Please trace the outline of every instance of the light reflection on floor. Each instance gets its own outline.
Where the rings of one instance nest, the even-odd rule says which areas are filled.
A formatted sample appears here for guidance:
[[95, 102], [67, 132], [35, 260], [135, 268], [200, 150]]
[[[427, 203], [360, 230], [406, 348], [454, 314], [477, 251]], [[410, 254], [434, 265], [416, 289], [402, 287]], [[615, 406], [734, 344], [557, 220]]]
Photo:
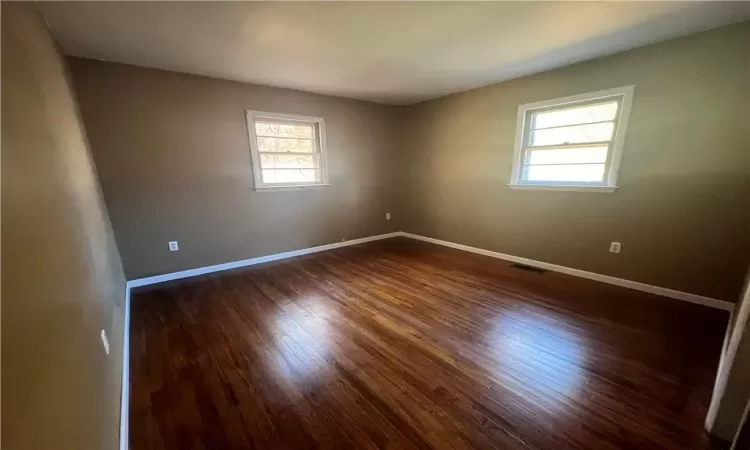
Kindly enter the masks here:
[[306, 296], [290, 302], [291, 306], [282, 311], [278, 311], [274, 319], [274, 348], [271, 365], [283, 379], [296, 385], [300, 392], [304, 391], [323, 381], [328, 373], [329, 343], [329, 327], [330, 301], [318, 296]]
[[581, 334], [574, 334], [564, 328], [562, 324], [549, 319], [550, 312], [546, 311], [547, 318], [529, 312], [515, 311], [505, 312], [497, 317], [487, 339], [499, 377], [510, 377], [522, 390], [524, 386], [531, 389], [537, 394], [541, 393], [549, 404], [563, 407], [579, 395], [587, 380], [583, 368], [588, 346]]

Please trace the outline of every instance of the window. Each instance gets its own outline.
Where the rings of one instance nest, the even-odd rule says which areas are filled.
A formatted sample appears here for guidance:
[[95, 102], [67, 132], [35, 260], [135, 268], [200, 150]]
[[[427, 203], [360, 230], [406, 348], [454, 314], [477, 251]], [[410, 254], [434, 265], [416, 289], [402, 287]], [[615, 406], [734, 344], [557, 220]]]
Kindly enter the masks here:
[[324, 122], [322, 118], [270, 113], [247, 111], [247, 121], [252, 160], [255, 189], [274, 188], [303, 187], [327, 185]]
[[515, 154], [510, 187], [529, 189], [593, 190], [612, 192], [617, 187], [616, 182], [626, 127], [634, 90], [633, 86], [619, 88], [519, 106]]

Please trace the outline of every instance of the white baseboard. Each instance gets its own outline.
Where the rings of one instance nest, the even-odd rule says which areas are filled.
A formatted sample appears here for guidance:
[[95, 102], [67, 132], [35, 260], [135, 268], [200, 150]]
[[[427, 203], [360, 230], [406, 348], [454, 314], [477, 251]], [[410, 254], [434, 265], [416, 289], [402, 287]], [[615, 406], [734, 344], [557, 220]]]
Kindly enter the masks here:
[[128, 289], [148, 285], [248, 266], [304, 255], [367, 242], [401, 236], [508, 261], [518, 263], [623, 287], [729, 311], [734, 310], [734, 304], [729, 302], [699, 295], [601, 274], [515, 256], [405, 232], [394, 232], [384, 234], [297, 250], [193, 269], [127, 281]]
[[159, 283], [167, 281], [190, 277], [248, 266], [294, 257], [363, 243], [373, 241], [394, 237], [402, 235], [401, 231], [384, 234], [346, 241], [286, 252], [220, 264], [199, 268], [192, 269], [128, 281], [128, 287], [137, 287]]
[[734, 304], [729, 302], [699, 295], [642, 283], [572, 268], [487, 250], [405, 232], [400, 232], [401, 236], [487, 256], [526, 265], [553, 271], [610, 284], [658, 295], [720, 309], [732, 312]]

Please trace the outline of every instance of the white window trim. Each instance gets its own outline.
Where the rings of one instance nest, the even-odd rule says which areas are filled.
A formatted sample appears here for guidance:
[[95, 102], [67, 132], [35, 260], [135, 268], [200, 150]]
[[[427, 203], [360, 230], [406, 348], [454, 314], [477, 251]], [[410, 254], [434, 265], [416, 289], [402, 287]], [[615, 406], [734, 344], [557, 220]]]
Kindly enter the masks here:
[[[254, 185], [254, 189], [258, 191], [273, 191], [296, 190], [308, 188], [317, 188], [330, 186], [328, 175], [328, 165], [325, 130], [325, 122], [323, 118], [319, 117], [267, 112], [262, 111], [246, 110], [246, 122], [249, 138], [252, 167]], [[321, 164], [320, 171], [320, 182], [302, 183], [263, 183], [261, 174], [260, 153], [257, 144], [257, 138], [255, 130], [255, 118], [278, 119], [290, 121], [297, 121], [305, 123], [313, 123], [317, 124], [318, 135]]]
[[[515, 145], [511, 178], [509, 185], [512, 189], [537, 190], [585, 191], [594, 192], [613, 192], [618, 188], [617, 181], [622, 155], [623, 146], [630, 114], [635, 87], [632, 85], [605, 90], [520, 105], [518, 110]], [[599, 184], [583, 184], [579, 185], [571, 184], [537, 184], [523, 183], [521, 179], [523, 144], [525, 135], [528, 112], [532, 110], [590, 101], [613, 96], [622, 96], [621, 104], [616, 123], [615, 137], [612, 142], [609, 167], [603, 183]]]

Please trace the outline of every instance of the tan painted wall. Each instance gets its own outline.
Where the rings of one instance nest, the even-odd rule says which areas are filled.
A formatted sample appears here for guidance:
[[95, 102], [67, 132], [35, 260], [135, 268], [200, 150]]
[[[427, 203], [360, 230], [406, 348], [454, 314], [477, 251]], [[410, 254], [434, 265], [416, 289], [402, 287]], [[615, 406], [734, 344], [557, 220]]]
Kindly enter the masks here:
[[[407, 108], [412, 132], [405, 153], [410, 158], [403, 191], [411, 196], [405, 209], [406, 231], [495, 251], [736, 302], [748, 261], [750, 218], [750, 190], [749, 161], [750, 23], [740, 24], [674, 40], [418, 104]], [[520, 191], [509, 188], [518, 105], [526, 103], [628, 85], [636, 86], [619, 179], [620, 188], [614, 193]], [[622, 254], [608, 254], [609, 241], [622, 241]]]
[[[396, 108], [377, 104], [110, 63], [71, 58], [72, 74], [128, 279], [211, 265], [399, 230], [395, 219], [387, 223], [384, 216], [394, 202], [395, 176], [391, 169], [392, 154], [397, 151], [395, 138]], [[287, 192], [257, 192], [252, 189], [251, 161], [244, 113], [246, 109], [324, 117], [326, 124], [331, 186]], [[179, 240], [180, 252], [168, 252], [167, 241]]]
[[[124, 277], [75, 102], [65, 72], [65, 65], [33, 3], [2, 3], [2, 424], [2, 449], [115, 449], [118, 436], [124, 290]], [[112, 352], [107, 359], [98, 336], [102, 328], [110, 334]]]

